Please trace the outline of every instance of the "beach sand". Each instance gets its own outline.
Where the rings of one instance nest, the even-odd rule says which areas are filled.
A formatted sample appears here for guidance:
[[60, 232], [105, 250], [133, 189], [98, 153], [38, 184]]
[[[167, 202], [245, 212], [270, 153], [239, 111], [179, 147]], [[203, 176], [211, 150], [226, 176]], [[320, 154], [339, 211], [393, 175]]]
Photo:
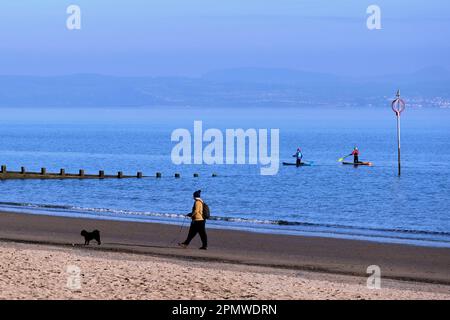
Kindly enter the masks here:
[[[171, 243], [180, 228], [175, 226], [146, 223], [118, 222], [9, 213], [0, 213], [0, 298], [5, 299], [450, 299], [449, 273], [450, 249], [432, 248], [372, 243], [360, 241], [259, 234], [226, 230], [210, 230], [209, 234], [211, 241], [210, 249], [205, 252], [197, 249], [197, 241], [190, 249], [180, 249]], [[84, 247], [78, 231], [95, 228], [101, 229], [104, 244]], [[367, 289], [366, 267], [377, 262], [381, 269], [381, 289]]]
[[[444, 286], [407, 283], [389, 280], [382, 284], [381, 289], [366, 289], [366, 280], [357, 277], [326, 274], [228, 264], [208, 263], [179, 260], [124, 253], [64, 248], [49, 246], [25, 244], [0, 243], [0, 299], [7, 299], [450, 299], [449, 288]], [[79, 268], [79, 280], [72, 281], [75, 275], [69, 272], [73, 266]]]

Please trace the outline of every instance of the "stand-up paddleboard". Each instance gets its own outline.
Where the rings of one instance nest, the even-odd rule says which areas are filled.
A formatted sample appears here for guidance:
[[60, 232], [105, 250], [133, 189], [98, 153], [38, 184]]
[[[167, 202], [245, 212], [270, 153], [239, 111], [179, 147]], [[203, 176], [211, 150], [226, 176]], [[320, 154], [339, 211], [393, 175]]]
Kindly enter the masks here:
[[356, 163], [350, 162], [342, 162], [343, 165], [347, 165], [360, 166], [360, 165], [363, 166], [373, 166], [373, 163], [371, 162], [360, 162]]
[[[299, 166], [312, 166], [313, 163], [312, 162], [306, 163], [308, 162], [302, 162]], [[298, 164], [294, 163], [283, 162], [283, 165], [286, 166], [297, 166], [297, 165]]]

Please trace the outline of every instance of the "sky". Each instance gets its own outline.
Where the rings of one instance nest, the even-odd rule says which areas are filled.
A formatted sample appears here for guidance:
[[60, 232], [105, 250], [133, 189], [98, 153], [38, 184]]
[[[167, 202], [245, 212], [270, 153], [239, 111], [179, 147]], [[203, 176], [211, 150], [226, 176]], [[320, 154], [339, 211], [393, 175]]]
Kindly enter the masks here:
[[[198, 76], [213, 70], [248, 67], [282, 68], [357, 76], [407, 73], [431, 66], [450, 67], [450, 0], [209, 0], [70, 0], [5, 0], [0, 3], [0, 75], [62, 75], [78, 73], [96, 73], [121, 76]], [[81, 8], [81, 30], [67, 30], [67, 7], [73, 3]], [[366, 25], [368, 5], [377, 4], [381, 10], [381, 30], [369, 30]]]

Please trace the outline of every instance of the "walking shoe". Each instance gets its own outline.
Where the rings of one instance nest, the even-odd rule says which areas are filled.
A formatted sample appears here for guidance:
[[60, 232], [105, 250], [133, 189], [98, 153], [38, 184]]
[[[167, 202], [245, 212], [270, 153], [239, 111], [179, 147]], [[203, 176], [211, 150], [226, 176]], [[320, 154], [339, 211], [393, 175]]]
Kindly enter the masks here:
[[207, 250], [207, 247], [201, 246], [203, 247], [198, 248], [201, 250]]
[[183, 243], [178, 243], [179, 246], [183, 248], [187, 248], [187, 245]]

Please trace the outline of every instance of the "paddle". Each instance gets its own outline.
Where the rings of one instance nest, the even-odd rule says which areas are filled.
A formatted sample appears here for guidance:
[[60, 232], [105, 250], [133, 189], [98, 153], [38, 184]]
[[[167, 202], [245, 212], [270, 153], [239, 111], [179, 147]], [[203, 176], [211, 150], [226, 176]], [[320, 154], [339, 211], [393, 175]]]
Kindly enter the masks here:
[[338, 162], [340, 162], [344, 161], [344, 159], [352, 155], [353, 154], [350, 154], [348, 155], [338, 159]]

